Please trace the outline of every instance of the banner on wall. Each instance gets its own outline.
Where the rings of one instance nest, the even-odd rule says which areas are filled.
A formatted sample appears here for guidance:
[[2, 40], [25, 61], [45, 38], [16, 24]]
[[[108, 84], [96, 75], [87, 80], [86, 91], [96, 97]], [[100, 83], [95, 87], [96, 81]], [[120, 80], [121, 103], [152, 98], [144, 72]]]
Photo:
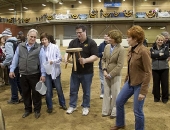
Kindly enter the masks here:
[[121, 3], [104, 3], [104, 7], [120, 7], [121, 5]]
[[121, 5], [121, 0], [104, 0], [104, 7], [120, 7]]
[[136, 18], [145, 18], [146, 14], [146, 12], [136, 12]]
[[158, 17], [170, 17], [170, 16], [169, 12], [158, 12]]

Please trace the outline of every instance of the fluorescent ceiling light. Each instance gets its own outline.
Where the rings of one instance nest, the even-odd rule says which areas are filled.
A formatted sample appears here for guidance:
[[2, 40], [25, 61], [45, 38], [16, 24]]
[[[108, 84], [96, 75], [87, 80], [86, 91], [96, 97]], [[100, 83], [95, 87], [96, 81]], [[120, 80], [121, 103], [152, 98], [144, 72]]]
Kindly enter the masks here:
[[23, 7], [25, 9], [29, 9], [27, 7]]
[[122, 0], [124, 1], [126, 0]]
[[64, 3], [61, 1], [58, 3], [62, 5]]
[[100, 2], [101, 2], [101, 0], [97, 0]]
[[151, 29], [151, 27], [148, 27], [148, 29]]
[[161, 27], [160, 29], [165, 29], [165, 27]]
[[7, 10], [13, 11], [15, 9], [11, 8]]
[[82, 1], [77, 1], [81, 4], [82, 4]]
[[47, 6], [44, 4], [42, 4], [42, 6]]

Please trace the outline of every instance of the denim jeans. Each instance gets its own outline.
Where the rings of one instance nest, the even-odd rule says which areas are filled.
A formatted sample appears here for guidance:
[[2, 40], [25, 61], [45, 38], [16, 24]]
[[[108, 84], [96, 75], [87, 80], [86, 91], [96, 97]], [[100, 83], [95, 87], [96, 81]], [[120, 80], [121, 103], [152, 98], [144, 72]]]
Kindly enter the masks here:
[[47, 75], [46, 73], [46, 77], [45, 84], [47, 88], [46, 97], [46, 101], [47, 107], [51, 109], [52, 108], [53, 108], [52, 98], [53, 96], [53, 90], [52, 81], [53, 83], [53, 84], [55, 87], [57, 91], [59, 102], [60, 106], [65, 106], [65, 99], [62, 88], [61, 83], [60, 74], [57, 78], [56, 76], [56, 79], [52, 79], [51, 75]]
[[[18, 97], [18, 90], [22, 97], [22, 92], [20, 84], [20, 79], [19, 68], [18, 67], [14, 70], [15, 76], [14, 78], [10, 78], [9, 76], [9, 81], [11, 88], [11, 100], [14, 101], [18, 101], [19, 100]], [[9, 68], [8, 71], [9, 73]]]
[[81, 106], [85, 108], [86, 107], [88, 107], [89, 109], [90, 105], [90, 97], [91, 85], [93, 76], [93, 72], [92, 74], [77, 74], [73, 73], [71, 74], [70, 83], [70, 104], [69, 102], [70, 107], [76, 108], [77, 104], [78, 93], [80, 84], [82, 85], [83, 93], [83, 101], [81, 105]]
[[99, 69], [99, 74], [101, 85], [101, 94], [104, 94], [104, 77], [103, 70], [101, 69]]
[[124, 106], [128, 99], [134, 94], [134, 103], [133, 107], [135, 118], [135, 130], [144, 130], [144, 115], [143, 110], [144, 100], [140, 101], [138, 99], [139, 94], [141, 86], [141, 85], [134, 86], [130, 86], [130, 85], [127, 80], [127, 82], [124, 85], [122, 89], [118, 95], [116, 101], [116, 126], [124, 126], [125, 124], [125, 119]]

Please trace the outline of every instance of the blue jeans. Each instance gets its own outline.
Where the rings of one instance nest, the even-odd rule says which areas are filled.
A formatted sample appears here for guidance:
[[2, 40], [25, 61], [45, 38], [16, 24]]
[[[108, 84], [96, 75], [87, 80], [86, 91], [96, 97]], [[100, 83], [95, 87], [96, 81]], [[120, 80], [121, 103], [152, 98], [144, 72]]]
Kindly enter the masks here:
[[99, 69], [99, 74], [101, 85], [101, 94], [104, 94], [104, 77], [103, 70], [101, 69]]
[[130, 85], [127, 80], [127, 82], [124, 85], [122, 89], [118, 95], [116, 101], [116, 126], [124, 126], [125, 124], [125, 120], [124, 105], [130, 97], [134, 94], [134, 104], [133, 108], [135, 117], [135, 130], [144, 130], [144, 115], [143, 110], [144, 100], [140, 101], [138, 99], [139, 94], [141, 86], [141, 85], [134, 86], [130, 86]]
[[[11, 100], [14, 101], [18, 101], [19, 100], [18, 95], [18, 90], [22, 97], [22, 92], [20, 84], [20, 80], [18, 79], [20, 79], [19, 68], [18, 67], [14, 70], [15, 76], [14, 78], [10, 78], [9, 76], [9, 81], [11, 88]], [[8, 70], [8, 75], [9, 73], [9, 68]]]
[[53, 88], [52, 83], [53, 81], [53, 84], [55, 87], [57, 91], [59, 102], [60, 106], [65, 106], [65, 99], [62, 88], [61, 83], [60, 74], [57, 78], [56, 76], [56, 79], [52, 79], [51, 75], [47, 75], [46, 73], [46, 77], [45, 84], [47, 88], [46, 97], [46, 101], [47, 107], [51, 109], [52, 108], [53, 108], [52, 98], [53, 96], [53, 90], [52, 92]]
[[77, 102], [78, 94], [80, 83], [81, 83], [83, 91], [83, 101], [81, 106], [85, 108], [86, 107], [88, 107], [89, 109], [90, 105], [90, 96], [91, 86], [93, 75], [94, 74], [77, 74], [73, 73], [71, 74], [70, 83], [70, 104], [69, 102], [70, 107], [76, 108], [75, 107], [77, 106]]

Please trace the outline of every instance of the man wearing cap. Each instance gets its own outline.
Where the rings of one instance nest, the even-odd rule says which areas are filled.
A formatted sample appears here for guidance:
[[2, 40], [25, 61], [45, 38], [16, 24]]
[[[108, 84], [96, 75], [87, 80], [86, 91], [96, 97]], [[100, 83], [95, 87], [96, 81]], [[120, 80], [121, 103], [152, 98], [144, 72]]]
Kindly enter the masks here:
[[[17, 41], [16, 37], [12, 37], [12, 31], [11, 33], [10, 29], [7, 29], [2, 32], [2, 36], [5, 41], [5, 45], [6, 57], [4, 61], [0, 64], [1, 68], [4, 68], [6, 65], [8, 68], [8, 75], [9, 73], [9, 66], [10, 66], [15, 52], [14, 51], [13, 47], [14, 45], [12, 41], [16, 42]], [[13, 78], [10, 78], [9, 76], [9, 81], [11, 88], [11, 99], [8, 101], [6, 102], [9, 104], [18, 104], [19, 102], [18, 91], [18, 89], [22, 97], [22, 91], [20, 86], [19, 77], [19, 70], [17, 66], [15, 70], [14, 73], [15, 71], [15, 76], [17, 77]], [[22, 98], [21, 99], [22, 101]]]
[[19, 44], [16, 50], [14, 57], [12, 61], [12, 65], [10, 67], [10, 71], [9, 76], [14, 79], [15, 75], [14, 71], [18, 64], [19, 64], [20, 77], [22, 90], [23, 90], [23, 95], [25, 108], [25, 112], [22, 117], [24, 118], [28, 116], [32, 113], [32, 103], [34, 107], [35, 118], [39, 118], [40, 116], [40, 112], [42, 103], [41, 98], [42, 97], [40, 93], [38, 93], [35, 89], [36, 84], [40, 81], [44, 82], [45, 80], [46, 73], [43, 65], [46, 61], [46, 57], [45, 54], [44, 49], [40, 47], [40, 44], [36, 43], [36, 39], [38, 34], [37, 30], [33, 29], [30, 29], [27, 34], [27, 41]]

